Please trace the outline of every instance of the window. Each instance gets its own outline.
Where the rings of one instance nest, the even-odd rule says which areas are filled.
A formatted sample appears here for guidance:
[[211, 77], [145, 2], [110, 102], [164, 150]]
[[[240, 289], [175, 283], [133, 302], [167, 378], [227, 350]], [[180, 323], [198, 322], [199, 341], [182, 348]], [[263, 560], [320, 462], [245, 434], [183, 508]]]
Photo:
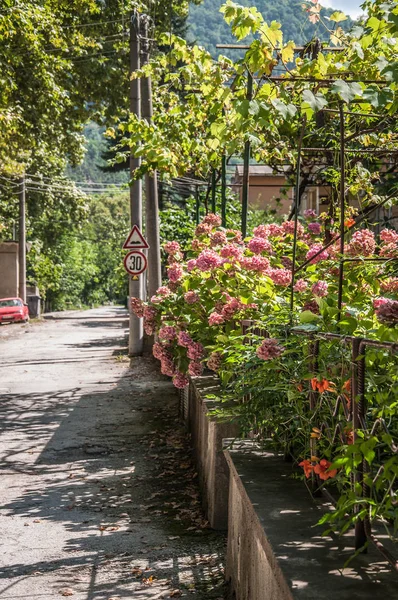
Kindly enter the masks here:
[[23, 306], [23, 304], [21, 300], [17, 299], [9, 299], [5, 300], [0, 300], [0, 308], [8, 307]]

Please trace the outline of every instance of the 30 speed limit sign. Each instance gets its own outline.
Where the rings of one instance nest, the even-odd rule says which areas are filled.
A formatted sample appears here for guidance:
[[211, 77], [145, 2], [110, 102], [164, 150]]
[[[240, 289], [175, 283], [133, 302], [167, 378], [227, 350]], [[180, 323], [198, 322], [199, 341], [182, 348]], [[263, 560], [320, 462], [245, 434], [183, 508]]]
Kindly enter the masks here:
[[127, 254], [124, 259], [124, 267], [126, 271], [132, 275], [137, 275], [141, 274], [146, 270], [148, 265], [146, 256], [142, 252], [138, 251], [132, 251]]

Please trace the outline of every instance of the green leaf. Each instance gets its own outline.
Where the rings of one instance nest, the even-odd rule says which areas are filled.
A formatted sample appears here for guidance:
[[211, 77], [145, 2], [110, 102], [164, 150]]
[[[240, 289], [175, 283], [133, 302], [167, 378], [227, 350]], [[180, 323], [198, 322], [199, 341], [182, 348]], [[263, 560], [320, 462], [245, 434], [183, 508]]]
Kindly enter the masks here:
[[392, 82], [396, 83], [398, 80], [398, 61], [389, 64], [381, 71], [381, 75], [384, 75], [385, 79]]
[[274, 107], [281, 116], [285, 119], [294, 117], [297, 111], [297, 109], [294, 105], [290, 104], [286, 104], [280, 100], [278, 99], [273, 99], [271, 102]]
[[334, 13], [327, 18], [330, 18], [328, 19], [337, 23], [347, 20], [348, 18], [344, 13], [339, 11], [335, 11]]
[[302, 98], [303, 102], [309, 105], [314, 112], [318, 111], [325, 107], [328, 103], [326, 99], [322, 94], [316, 94], [315, 96], [311, 90], [307, 89], [303, 91]]
[[[319, 326], [309, 323], [303, 323], [302, 325], [296, 326], [292, 328], [291, 329], [292, 332], [298, 332], [302, 331], [309, 332], [314, 332], [319, 330]], [[311, 311], [306, 311], [309, 312]]]
[[338, 94], [341, 99], [348, 103], [352, 100], [357, 96], [362, 96], [362, 87], [358, 83], [354, 82], [348, 83], [343, 80], [337, 80], [332, 84], [331, 89], [332, 93]]
[[306, 311], [301, 312], [299, 316], [299, 319], [301, 323], [310, 323], [316, 321], [320, 319], [319, 315], [317, 315], [312, 312], [308, 310], [304, 310]]
[[384, 89], [379, 89], [375, 86], [370, 86], [364, 90], [363, 94], [364, 100], [370, 103], [373, 107], [378, 108], [383, 107], [390, 103], [394, 101], [394, 93], [392, 89], [388, 87], [382, 88]]

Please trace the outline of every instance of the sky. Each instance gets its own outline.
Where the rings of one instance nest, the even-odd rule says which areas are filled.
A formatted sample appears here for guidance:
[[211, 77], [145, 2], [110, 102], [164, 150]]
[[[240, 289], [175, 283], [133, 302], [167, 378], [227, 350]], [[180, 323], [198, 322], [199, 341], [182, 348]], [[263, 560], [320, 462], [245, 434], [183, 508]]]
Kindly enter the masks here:
[[334, 9], [340, 10], [354, 18], [358, 17], [362, 12], [359, 6], [362, 4], [362, 0], [321, 0], [321, 4], [326, 7], [336, 8]]

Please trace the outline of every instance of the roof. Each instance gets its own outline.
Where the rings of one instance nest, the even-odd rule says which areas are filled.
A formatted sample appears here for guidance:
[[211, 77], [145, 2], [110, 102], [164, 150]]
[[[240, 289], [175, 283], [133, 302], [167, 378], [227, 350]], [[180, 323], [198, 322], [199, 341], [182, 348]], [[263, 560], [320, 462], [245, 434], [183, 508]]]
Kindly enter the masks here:
[[[262, 176], [260, 177], [268, 176], [279, 177], [284, 177], [284, 174], [275, 170], [271, 167], [266, 165], [249, 165], [249, 176]], [[244, 168], [243, 165], [236, 165], [236, 175], [239, 177], [243, 177], [243, 172]], [[291, 169], [288, 165], [284, 165], [278, 168], [286, 173]]]

